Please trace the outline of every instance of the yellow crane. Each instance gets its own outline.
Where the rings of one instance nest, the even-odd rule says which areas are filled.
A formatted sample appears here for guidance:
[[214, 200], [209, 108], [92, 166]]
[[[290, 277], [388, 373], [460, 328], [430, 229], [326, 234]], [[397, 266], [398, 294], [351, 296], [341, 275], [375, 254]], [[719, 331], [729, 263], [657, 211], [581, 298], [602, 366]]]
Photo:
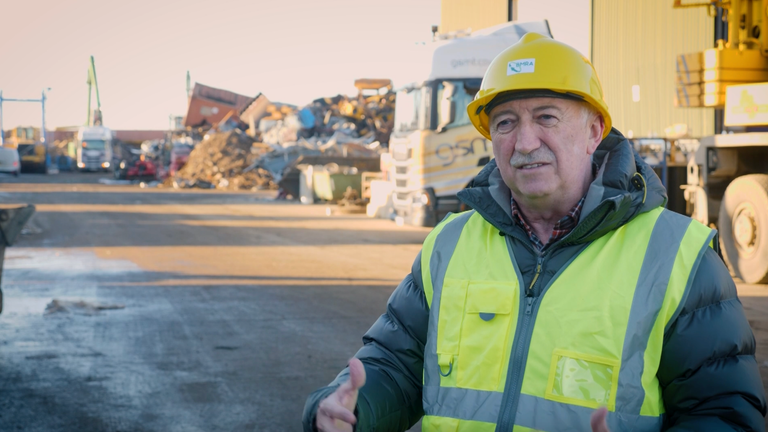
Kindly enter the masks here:
[[724, 257], [735, 274], [747, 283], [768, 283], [768, 0], [721, 0], [702, 2], [686, 2], [674, 0], [673, 8], [706, 7], [722, 31], [715, 47], [699, 52], [678, 56], [675, 104], [682, 107], [713, 107], [716, 111], [716, 135], [700, 138], [698, 147], [692, 148], [688, 163], [687, 184], [678, 186], [684, 188], [688, 210], [692, 217], [704, 223], [717, 225]]

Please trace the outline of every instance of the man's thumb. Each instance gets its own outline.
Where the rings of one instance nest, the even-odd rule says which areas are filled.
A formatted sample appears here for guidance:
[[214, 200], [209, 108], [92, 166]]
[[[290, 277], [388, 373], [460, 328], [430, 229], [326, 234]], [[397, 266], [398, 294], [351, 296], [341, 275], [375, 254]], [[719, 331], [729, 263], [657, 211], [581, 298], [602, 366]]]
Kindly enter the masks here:
[[361, 361], [356, 358], [352, 358], [349, 362], [349, 369], [350, 375], [349, 377], [352, 390], [357, 390], [364, 386], [366, 379], [366, 375], [365, 370]]
[[608, 411], [606, 407], [602, 407], [594, 411], [591, 416], [590, 422], [591, 424], [591, 428], [593, 432], [610, 432], [608, 428], [606, 420]]

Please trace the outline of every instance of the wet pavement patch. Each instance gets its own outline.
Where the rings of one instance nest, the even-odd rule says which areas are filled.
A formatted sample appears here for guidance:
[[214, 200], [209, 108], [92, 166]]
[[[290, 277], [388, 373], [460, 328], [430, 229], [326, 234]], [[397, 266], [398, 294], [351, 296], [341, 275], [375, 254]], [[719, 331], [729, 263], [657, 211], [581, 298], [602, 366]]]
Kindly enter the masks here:
[[218, 384], [214, 382], [204, 381], [206, 382], [195, 382], [180, 384], [179, 389], [184, 399], [192, 403], [214, 403], [219, 401]]
[[40, 354], [26, 356], [25, 359], [30, 360], [47, 360], [54, 359], [58, 358], [58, 355], [53, 353], [42, 353]]
[[100, 352], [94, 352], [92, 353], [76, 354], [75, 357], [83, 358], [87, 358], [104, 357], [104, 354]]

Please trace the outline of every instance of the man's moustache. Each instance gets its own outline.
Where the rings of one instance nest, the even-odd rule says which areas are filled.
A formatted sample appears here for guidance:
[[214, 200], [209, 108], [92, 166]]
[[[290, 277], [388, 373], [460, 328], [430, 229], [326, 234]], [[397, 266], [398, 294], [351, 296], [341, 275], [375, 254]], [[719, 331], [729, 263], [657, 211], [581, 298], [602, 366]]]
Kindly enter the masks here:
[[548, 150], [538, 150], [532, 153], [526, 154], [514, 153], [510, 159], [510, 165], [514, 167], [520, 167], [526, 165], [537, 163], [552, 163], [555, 159], [554, 155], [551, 151], [547, 149]]

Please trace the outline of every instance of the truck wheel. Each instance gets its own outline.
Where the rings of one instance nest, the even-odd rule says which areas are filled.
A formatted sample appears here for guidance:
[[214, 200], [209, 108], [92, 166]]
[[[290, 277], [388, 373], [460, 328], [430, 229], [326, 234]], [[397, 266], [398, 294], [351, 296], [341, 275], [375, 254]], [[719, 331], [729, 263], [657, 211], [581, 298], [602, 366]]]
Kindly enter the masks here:
[[754, 174], [738, 177], [727, 186], [720, 209], [718, 225], [723, 253], [734, 274], [747, 283], [763, 283], [768, 282], [768, 175], [762, 174]]

